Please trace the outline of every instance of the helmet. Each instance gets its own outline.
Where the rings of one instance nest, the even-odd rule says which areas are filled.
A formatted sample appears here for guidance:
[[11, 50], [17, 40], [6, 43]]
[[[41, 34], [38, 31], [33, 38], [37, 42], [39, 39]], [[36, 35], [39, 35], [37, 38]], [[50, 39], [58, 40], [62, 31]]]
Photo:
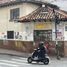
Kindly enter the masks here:
[[41, 45], [44, 45], [44, 42], [40, 42]]
[[39, 48], [42, 48], [44, 44], [44, 42], [40, 42], [39, 44]]

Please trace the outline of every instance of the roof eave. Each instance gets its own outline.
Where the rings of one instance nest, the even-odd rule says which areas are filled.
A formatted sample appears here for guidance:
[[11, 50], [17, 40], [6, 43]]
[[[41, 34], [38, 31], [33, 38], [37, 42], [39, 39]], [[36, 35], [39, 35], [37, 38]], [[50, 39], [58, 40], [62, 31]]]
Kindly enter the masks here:
[[58, 10], [59, 7], [55, 5], [45, 2], [40, 1], [36, 1], [30, 0], [32, 1], [24, 0], [17, 0], [19, 1], [14, 1], [3, 3], [0, 4], [0, 8], [3, 7], [12, 6], [10, 5], [15, 5], [23, 3], [31, 3], [39, 5], [45, 4], [50, 6], [53, 7], [57, 8]]
[[[35, 19], [29, 20], [31, 19], [27, 19], [23, 20], [18, 20], [17, 22], [23, 23], [24, 22], [30, 22], [35, 21], [33, 22], [39, 21], [39, 22], [43, 21], [47, 22], [48, 21], [52, 22], [52, 19]], [[60, 22], [66, 22], [67, 20], [67, 18], [63, 18], [58, 20], [60, 20]]]
[[18, 0], [20, 1], [16, 1], [8, 2], [0, 4], [0, 7], [4, 7], [14, 5], [24, 3], [31, 3], [41, 5], [44, 3], [45, 4], [44, 2], [38, 1], [32, 1], [34, 0], [30, 1], [24, 0]]

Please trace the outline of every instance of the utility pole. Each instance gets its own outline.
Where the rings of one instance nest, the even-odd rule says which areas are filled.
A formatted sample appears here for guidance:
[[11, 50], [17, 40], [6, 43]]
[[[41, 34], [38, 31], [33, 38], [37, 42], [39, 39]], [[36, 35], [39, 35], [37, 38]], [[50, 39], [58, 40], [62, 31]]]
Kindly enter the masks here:
[[56, 14], [54, 8], [53, 10], [54, 16], [55, 28], [55, 36], [56, 46], [57, 58], [58, 59], [60, 59], [59, 53], [60, 55], [59, 48], [60, 48], [58, 42], [57, 38], [57, 34], [58, 30], [57, 32], [58, 28], [57, 30], [57, 25], [60, 23], [59, 18]]
[[57, 33], [58, 31], [57, 26], [60, 22], [59, 23], [59, 18], [56, 14], [54, 19], [55, 21], [55, 35], [56, 45], [57, 43]]

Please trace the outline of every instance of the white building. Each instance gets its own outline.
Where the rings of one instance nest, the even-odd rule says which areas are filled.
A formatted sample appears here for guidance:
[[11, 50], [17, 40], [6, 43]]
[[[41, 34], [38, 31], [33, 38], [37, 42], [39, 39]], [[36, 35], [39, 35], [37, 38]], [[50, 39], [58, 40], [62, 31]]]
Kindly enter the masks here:
[[[55, 10], [55, 14], [59, 16], [60, 21], [61, 21], [59, 25], [58, 23], [57, 30], [58, 28], [57, 32], [58, 30], [57, 36], [57, 40], [63, 42], [63, 46], [66, 46], [62, 48], [65, 48], [64, 51], [61, 52], [65, 52], [65, 55], [67, 55], [66, 50], [67, 49], [66, 45], [67, 41], [66, 43], [67, 37], [66, 38], [67, 31], [66, 33], [67, 29], [67, 13], [59, 9], [58, 8], [57, 6], [42, 2], [38, 1], [14, 1], [12, 2], [8, 2], [0, 4], [0, 40], [1, 40], [0, 44], [3, 44], [1, 45], [0, 46], [1, 48], [5, 48], [23, 51], [31, 52], [33, 48], [33, 44], [34, 40], [36, 44], [37, 43], [41, 40], [45, 41], [46, 39], [49, 43], [50, 41], [50, 46], [55, 46], [55, 21], [53, 21], [54, 15], [53, 9]], [[52, 50], [52, 47], [50, 47], [50, 50]]]

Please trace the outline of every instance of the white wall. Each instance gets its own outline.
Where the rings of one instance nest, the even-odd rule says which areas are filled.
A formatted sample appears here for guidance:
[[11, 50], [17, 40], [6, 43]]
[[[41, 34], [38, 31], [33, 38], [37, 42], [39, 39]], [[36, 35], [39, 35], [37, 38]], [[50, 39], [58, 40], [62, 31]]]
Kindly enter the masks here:
[[24, 27], [23, 34], [23, 40], [26, 41], [33, 41], [33, 35], [34, 27], [34, 23], [30, 22], [26, 23], [24, 23]]
[[65, 26], [67, 26], [67, 21], [64, 25], [64, 40], [67, 41], [67, 31], [65, 30]]
[[[64, 22], [59, 22], [61, 23], [57, 24], [57, 40], [59, 41], [63, 41], [64, 39]], [[54, 42], [56, 40], [55, 27], [55, 22], [53, 22], [52, 27], [53, 27], [52, 30], [52, 38]]]

